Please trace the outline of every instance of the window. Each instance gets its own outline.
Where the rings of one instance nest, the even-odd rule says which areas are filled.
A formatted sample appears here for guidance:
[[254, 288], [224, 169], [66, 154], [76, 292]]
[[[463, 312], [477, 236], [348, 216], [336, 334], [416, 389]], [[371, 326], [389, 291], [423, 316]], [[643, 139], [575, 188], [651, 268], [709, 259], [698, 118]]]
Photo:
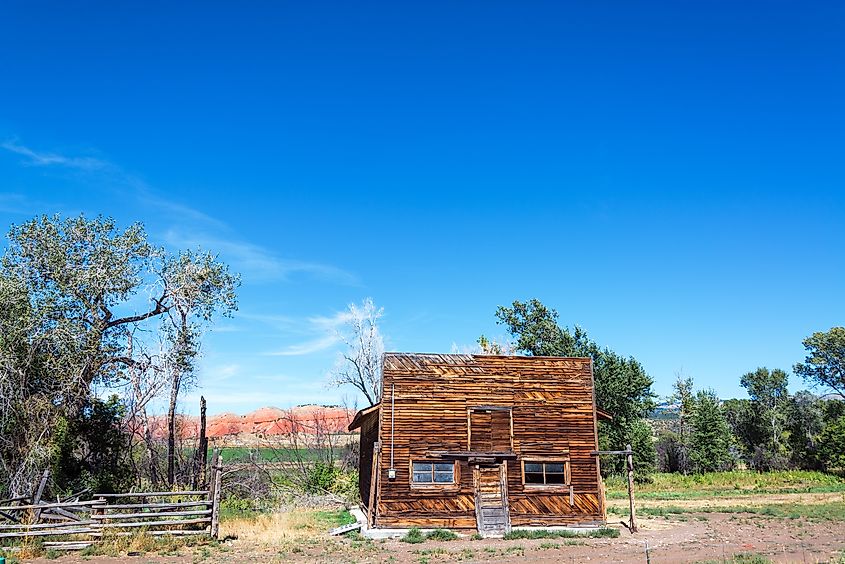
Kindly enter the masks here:
[[429, 484], [433, 485], [444, 484], [453, 484], [455, 481], [455, 474], [454, 463], [450, 462], [412, 462], [412, 483], [417, 484]]
[[565, 460], [523, 460], [523, 477], [525, 485], [537, 485], [561, 486], [569, 484], [569, 462]]

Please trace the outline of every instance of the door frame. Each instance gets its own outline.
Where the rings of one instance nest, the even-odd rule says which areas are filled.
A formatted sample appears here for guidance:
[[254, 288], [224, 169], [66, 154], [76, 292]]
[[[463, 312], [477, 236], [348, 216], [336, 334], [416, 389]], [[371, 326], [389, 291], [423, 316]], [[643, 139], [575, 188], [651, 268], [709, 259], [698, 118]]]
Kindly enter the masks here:
[[476, 525], [478, 534], [484, 535], [483, 531], [480, 483], [480, 469], [482, 466], [486, 468], [498, 467], [499, 473], [499, 480], [501, 492], [502, 506], [505, 518], [505, 528], [504, 532], [507, 533], [511, 531], [511, 525], [509, 512], [508, 489], [507, 476], [508, 478], [508, 462], [505, 460], [500, 462], [488, 464], [474, 464], [473, 471], [473, 482], [475, 503], [476, 521]]

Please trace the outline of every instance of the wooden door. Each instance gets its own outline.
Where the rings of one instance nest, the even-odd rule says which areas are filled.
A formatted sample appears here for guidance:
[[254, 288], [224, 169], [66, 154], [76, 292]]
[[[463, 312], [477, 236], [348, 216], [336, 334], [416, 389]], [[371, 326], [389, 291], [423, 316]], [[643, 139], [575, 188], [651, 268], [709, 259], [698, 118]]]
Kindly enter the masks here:
[[488, 466], [476, 465], [474, 473], [477, 526], [478, 533], [484, 536], [500, 536], [510, 531], [510, 525], [507, 498], [507, 482], [506, 463]]
[[469, 451], [479, 453], [497, 453], [508, 452], [512, 450], [511, 417], [511, 411], [507, 409], [483, 408], [470, 408], [469, 413]]

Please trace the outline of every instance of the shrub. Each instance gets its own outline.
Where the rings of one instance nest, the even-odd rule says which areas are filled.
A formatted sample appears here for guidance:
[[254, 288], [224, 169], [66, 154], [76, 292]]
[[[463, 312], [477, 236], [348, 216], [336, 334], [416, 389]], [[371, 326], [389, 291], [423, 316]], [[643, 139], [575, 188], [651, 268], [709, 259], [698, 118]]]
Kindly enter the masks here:
[[413, 526], [406, 534], [405, 536], [400, 539], [403, 542], [414, 544], [422, 543], [425, 539], [419, 528]]
[[431, 540], [448, 541], [455, 540], [459, 537], [457, 534], [450, 530], [439, 528], [426, 534], [424, 538]]
[[332, 491], [339, 469], [333, 465], [321, 462], [317, 462], [308, 471], [305, 479], [304, 488], [307, 493], [316, 494], [322, 494]]
[[338, 471], [335, 475], [330, 491], [348, 501], [353, 502], [357, 502], [360, 494], [358, 485], [359, 479], [359, 475], [356, 469], [351, 471]]

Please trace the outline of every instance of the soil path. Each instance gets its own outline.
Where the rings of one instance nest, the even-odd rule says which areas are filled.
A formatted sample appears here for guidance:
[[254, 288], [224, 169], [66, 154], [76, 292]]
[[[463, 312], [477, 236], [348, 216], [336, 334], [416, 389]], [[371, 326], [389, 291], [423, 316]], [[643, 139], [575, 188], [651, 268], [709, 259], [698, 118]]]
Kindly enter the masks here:
[[254, 562], [343, 562], [420, 564], [446, 562], [548, 562], [573, 563], [590, 562], [625, 563], [646, 562], [646, 546], [651, 564], [709, 561], [718, 561], [737, 553], [763, 554], [775, 562], [815, 563], [833, 561], [845, 547], [845, 523], [833, 521], [817, 522], [772, 518], [751, 514], [687, 514], [662, 518], [642, 519], [640, 532], [633, 536], [620, 526], [621, 536], [616, 539], [481, 540], [464, 539], [447, 542], [428, 541], [420, 544], [408, 544], [395, 540], [370, 542], [319, 537], [287, 548], [232, 540], [215, 549], [183, 549], [179, 555], [167, 556], [146, 555], [139, 557], [102, 557], [84, 558], [79, 555], [66, 555], [54, 560], [38, 559], [38, 564], [91, 562], [97, 564], [113, 564], [126, 562], [183, 564], [205, 562], [249, 563]]

